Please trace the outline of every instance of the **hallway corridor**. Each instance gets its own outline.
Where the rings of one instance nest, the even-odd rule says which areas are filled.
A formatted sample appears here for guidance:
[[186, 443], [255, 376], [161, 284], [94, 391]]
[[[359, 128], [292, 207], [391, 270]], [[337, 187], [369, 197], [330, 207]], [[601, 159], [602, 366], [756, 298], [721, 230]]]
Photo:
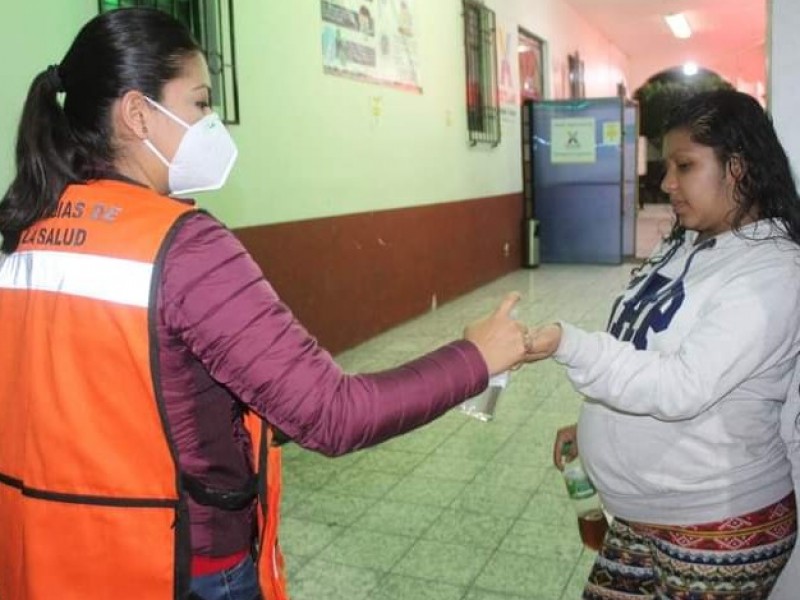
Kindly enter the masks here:
[[[287, 557], [291, 597], [295, 600], [496, 600], [504, 599], [573, 600], [579, 596], [594, 555], [581, 546], [575, 518], [560, 475], [551, 463], [551, 447], [557, 428], [575, 421], [580, 402], [558, 365], [550, 360], [517, 370], [499, 401], [494, 421], [484, 423], [455, 410], [428, 426], [373, 449], [332, 460], [290, 445], [285, 450], [282, 541]], [[462, 325], [491, 309], [508, 290], [523, 292], [519, 318], [531, 324], [561, 318], [588, 328], [602, 328], [612, 300], [626, 281], [632, 265], [615, 266], [543, 266], [535, 270], [518, 271], [337, 357], [345, 369], [353, 372], [378, 370], [401, 362], [460, 335]]]
[[[595, 555], [580, 543], [576, 520], [560, 474], [550, 460], [556, 429], [575, 421], [581, 401], [557, 364], [549, 360], [514, 371], [498, 403], [494, 420], [485, 424], [456, 409], [430, 425], [380, 446], [333, 460], [290, 445], [285, 448], [282, 542], [286, 557], [292, 600], [578, 600]], [[612, 301], [627, 281], [634, 264], [614, 266], [545, 265], [533, 270], [519, 270], [336, 357], [348, 372], [369, 372], [391, 367], [459, 336], [465, 324], [491, 310], [508, 291], [517, 290], [524, 294], [519, 306], [519, 318], [531, 325], [561, 319], [589, 329], [603, 329]], [[669, 205], [647, 205], [639, 214], [637, 226], [637, 256], [646, 256], [671, 227], [672, 215]]]

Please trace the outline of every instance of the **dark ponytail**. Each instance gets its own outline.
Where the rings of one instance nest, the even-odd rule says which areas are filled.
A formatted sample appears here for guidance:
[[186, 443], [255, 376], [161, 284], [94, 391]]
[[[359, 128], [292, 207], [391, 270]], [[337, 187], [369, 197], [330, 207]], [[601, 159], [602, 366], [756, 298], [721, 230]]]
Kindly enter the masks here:
[[112, 11], [96, 16], [81, 29], [61, 63], [48, 68], [35, 77], [29, 89], [19, 126], [16, 147], [16, 174], [0, 203], [0, 233], [3, 237], [2, 251], [11, 252], [16, 249], [22, 232], [41, 219], [51, 215], [67, 185], [92, 179], [112, 170], [116, 156], [111, 114], [114, 102], [131, 90], [138, 90], [149, 97], [160, 99], [163, 85], [180, 74], [186, 58], [201, 50], [182, 24], [165, 12], [146, 8], [131, 8]]
[[3, 251], [9, 251], [16, 247], [20, 233], [34, 222], [51, 212], [66, 185], [77, 178], [71, 167], [71, 156], [74, 152], [74, 143], [70, 140], [69, 127], [58, 97], [61, 85], [56, 66], [52, 66], [35, 77], [29, 89], [19, 125], [16, 147], [16, 175], [0, 204], [0, 230], [3, 235]]

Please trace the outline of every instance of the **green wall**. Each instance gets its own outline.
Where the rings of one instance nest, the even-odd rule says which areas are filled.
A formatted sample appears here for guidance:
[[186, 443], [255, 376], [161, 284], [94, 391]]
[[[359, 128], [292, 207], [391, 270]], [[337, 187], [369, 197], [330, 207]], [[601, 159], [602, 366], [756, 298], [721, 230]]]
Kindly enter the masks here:
[[[423, 94], [416, 94], [332, 76], [322, 73], [320, 9], [319, 0], [236, 0], [234, 12], [241, 122], [231, 128], [240, 148], [240, 159], [225, 190], [198, 198], [231, 227], [278, 222], [434, 203], [520, 191], [521, 187], [518, 120], [504, 120], [503, 140], [499, 148], [470, 148], [467, 142], [461, 0], [416, 1], [415, 30]], [[40, 70], [60, 59], [80, 25], [98, 11], [95, 0], [40, 0], [36, 2], [6, 2], [0, 10], [0, 46], [4, 56], [16, 58], [5, 65], [6, 76], [0, 94], [4, 110], [0, 115], [0, 187], [5, 190], [11, 174], [16, 123], [29, 80]], [[381, 115], [373, 114], [377, 103]]]
[[[493, 150], [468, 148], [466, 126], [461, 0], [416, 1], [415, 32], [418, 36], [419, 69], [423, 91], [421, 95], [327, 75], [322, 70], [319, 0], [258, 2], [254, 0], [236, 4], [235, 20], [241, 102], [241, 125], [231, 128], [242, 151], [229, 185], [223, 192], [209, 196], [207, 204], [232, 227], [426, 204], [512, 192], [521, 190], [518, 123], [506, 128], [501, 146]], [[372, 114], [375, 101], [380, 105], [380, 117]]]
[[18, 121], [27, 91], [32, 79], [49, 65], [60, 61], [78, 30], [87, 20], [97, 13], [97, 0], [31, 0], [17, 1], [5, 0], [0, 7], [0, 56], [4, 57], [2, 69], [3, 84], [0, 88], [0, 169], [0, 194], [8, 187], [13, 172], [15, 143]]

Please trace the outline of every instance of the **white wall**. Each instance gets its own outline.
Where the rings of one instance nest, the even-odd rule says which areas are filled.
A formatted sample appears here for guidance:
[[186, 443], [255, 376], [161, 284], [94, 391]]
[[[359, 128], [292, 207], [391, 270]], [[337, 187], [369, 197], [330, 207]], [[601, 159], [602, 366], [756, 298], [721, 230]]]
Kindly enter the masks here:
[[[769, 33], [767, 42], [769, 71], [768, 76], [768, 106], [781, 141], [788, 154], [797, 181], [800, 174], [800, 127], [797, 116], [800, 105], [800, 52], [800, 4], [795, 0], [769, 0]], [[793, 554], [769, 600], [797, 600], [800, 587], [800, 546], [796, 546]], [[784, 416], [784, 432], [791, 432], [796, 441], [800, 436], [794, 414], [800, 404], [795, 397], [792, 410]], [[800, 498], [800, 452], [795, 440], [795, 451], [789, 454], [793, 460], [796, 495]]]
[[[512, 102], [503, 118], [503, 140], [497, 148], [469, 147], [466, 122], [462, 0], [416, 0], [419, 63], [423, 93], [418, 95], [323, 74], [322, 68], [320, 7], [319, 0], [274, 0], [237, 3], [235, 17], [241, 124], [230, 127], [241, 152], [227, 188], [199, 199], [231, 227], [281, 222], [375, 210], [406, 207], [520, 192], [522, 187], [519, 109]], [[95, 0], [32, 0], [0, 3], [0, 50], [9, 58], [0, 95], [0, 188], [6, 189], [13, 171], [13, 147], [18, 117], [28, 84], [35, 74], [61, 58], [81, 25], [98, 12]], [[622, 53], [561, 0], [486, 0], [515, 42], [518, 26], [546, 40], [545, 88], [552, 99], [567, 96], [566, 57], [577, 50], [584, 62], [587, 96], [612, 96], [625, 76], [627, 62]], [[518, 90], [518, 66], [514, 52], [511, 72]]]
[[800, 4], [795, 0], [770, 0], [770, 29], [768, 39], [769, 60], [768, 107], [773, 117], [778, 133], [791, 161], [796, 177], [800, 176], [800, 128], [797, 117], [800, 106], [800, 33]]
[[[256, 225], [521, 192], [522, 185], [519, 110], [512, 105], [502, 119], [502, 141], [497, 148], [467, 145], [462, 11], [461, 0], [416, 1], [422, 95], [417, 95], [322, 74], [320, 50], [319, 1], [286, 1], [245, 4], [236, 13], [242, 123], [232, 129], [242, 152], [227, 189], [202, 201], [231, 226]], [[555, 98], [566, 95], [566, 55], [578, 50], [585, 64], [587, 96], [614, 96], [618, 81], [624, 81], [625, 57], [562, 0], [487, 0], [487, 6], [496, 11], [498, 25], [514, 33], [520, 26], [548, 42], [547, 88]], [[373, 114], [373, 101], [381, 103], [380, 116]], [[514, 55], [512, 74], [518, 81], [518, 64]], [[286, 27], [270, 28], [268, 23], [283, 22]]]
[[546, 69], [545, 87], [549, 98], [559, 99], [568, 97], [569, 87], [567, 76], [567, 56], [577, 50], [585, 65], [585, 89], [587, 97], [604, 97], [616, 95], [616, 85], [621, 82], [628, 85], [628, 58], [616, 47], [563, 0], [494, 0], [486, 3], [497, 11], [498, 19], [506, 18], [517, 21], [518, 25], [544, 40], [547, 46], [546, 57], [550, 59]]
[[658, 73], [668, 69], [681, 67], [684, 63], [690, 60], [697, 62], [700, 67], [713, 71], [742, 91], [763, 90], [766, 80], [765, 65], [765, 46], [756, 46], [751, 48], [743, 50], [735, 57], [722, 52], [709, 57], [709, 60], [697, 60], [697, 55], [689, 51], [684, 54], [677, 54], [671, 57], [662, 55], [645, 55], [634, 57], [630, 60], [629, 71], [632, 92], [642, 86], [649, 78]]
[[19, 119], [28, 88], [36, 75], [50, 65], [60, 61], [81, 26], [97, 13], [97, 2], [93, 0], [28, 0], [19, 3], [7, 0], [0, 3], [0, 53], [4, 58], [2, 70], [3, 80], [0, 90], [0, 188], [1, 196], [10, 183], [14, 172], [14, 147]]

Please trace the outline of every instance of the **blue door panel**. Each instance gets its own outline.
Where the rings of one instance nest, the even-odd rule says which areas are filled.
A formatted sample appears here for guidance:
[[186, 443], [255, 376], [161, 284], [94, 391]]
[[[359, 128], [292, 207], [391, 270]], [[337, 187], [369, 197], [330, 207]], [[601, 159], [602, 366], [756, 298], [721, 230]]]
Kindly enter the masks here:
[[[621, 99], [616, 98], [537, 102], [533, 105], [532, 138], [535, 219], [539, 220], [541, 262], [562, 263], [588, 263], [619, 264], [623, 259], [623, 130], [625, 126]], [[553, 119], [582, 119], [585, 124], [582, 134], [593, 128], [595, 148], [591, 162], [554, 162]], [[565, 143], [562, 138], [554, 143]]]

